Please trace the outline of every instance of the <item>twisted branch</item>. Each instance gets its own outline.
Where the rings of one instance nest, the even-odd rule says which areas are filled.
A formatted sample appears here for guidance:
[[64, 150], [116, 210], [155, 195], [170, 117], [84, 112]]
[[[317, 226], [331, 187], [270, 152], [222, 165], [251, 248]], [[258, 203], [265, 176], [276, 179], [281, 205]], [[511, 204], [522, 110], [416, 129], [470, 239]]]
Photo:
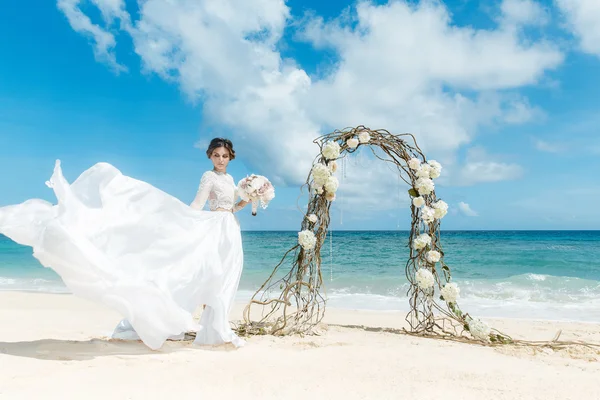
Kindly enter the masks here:
[[[326, 299], [322, 274], [321, 249], [326, 240], [330, 221], [331, 199], [327, 200], [325, 193], [317, 191], [312, 187], [314, 181], [311, 170], [302, 189], [309, 188], [309, 199], [305, 215], [301, 224], [301, 230], [311, 230], [317, 239], [313, 249], [307, 250], [297, 244], [287, 251], [268, 278], [252, 297], [244, 312], [244, 322], [236, 328], [240, 335], [264, 334], [281, 335], [315, 333], [314, 329], [324, 318]], [[482, 344], [491, 345], [507, 344], [556, 347], [572, 345], [584, 345], [598, 350], [599, 345], [570, 342], [558, 342], [558, 336], [551, 342], [534, 342], [514, 339], [492, 328], [487, 338], [478, 337], [471, 332], [469, 314], [462, 311], [456, 302], [448, 302], [434, 295], [452, 280], [450, 269], [445, 262], [440, 236], [440, 222], [438, 218], [427, 224], [423, 221], [422, 208], [414, 206], [411, 200], [411, 228], [408, 243], [410, 251], [405, 267], [406, 277], [410, 284], [407, 294], [409, 299], [410, 311], [405, 317], [410, 329], [402, 328], [401, 333], [459, 341], [477, 341]], [[313, 140], [319, 146], [319, 154], [312, 164], [321, 163], [332, 169], [334, 161], [326, 159], [321, 152], [329, 142], [338, 142], [340, 149], [339, 160], [351, 155], [361, 147], [368, 147], [376, 158], [394, 166], [402, 180], [410, 186], [409, 195], [414, 198], [419, 195], [416, 185], [418, 176], [409, 166], [409, 160], [415, 158], [425, 163], [427, 159], [417, 144], [414, 135], [407, 133], [394, 135], [385, 129], [373, 130], [361, 125], [356, 127], [338, 130]], [[420, 288], [415, 275], [419, 269], [425, 269], [433, 275], [435, 283], [433, 288], [424, 289]], [[412, 242], [423, 232], [431, 236], [431, 244], [421, 249], [415, 249]], [[435, 191], [420, 195], [429, 207], [438, 201]], [[347, 140], [369, 135], [369, 140], [361, 143], [355, 148], [349, 147]], [[439, 262], [431, 263], [426, 258], [426, 253], [433, 250], [438, 251], [441, 255]], [[253, 306], [260, 307], [261, 315], [257, 321], [252, 319], [251, 311]], [[285, 266], [290, 269], [282, 278], [276, 278], [279, 269]], [[313, 213], [318, 219], [312, 223], [307, 217]], [[274, 292], [279, 292], [278, 297], [271, 297]]]

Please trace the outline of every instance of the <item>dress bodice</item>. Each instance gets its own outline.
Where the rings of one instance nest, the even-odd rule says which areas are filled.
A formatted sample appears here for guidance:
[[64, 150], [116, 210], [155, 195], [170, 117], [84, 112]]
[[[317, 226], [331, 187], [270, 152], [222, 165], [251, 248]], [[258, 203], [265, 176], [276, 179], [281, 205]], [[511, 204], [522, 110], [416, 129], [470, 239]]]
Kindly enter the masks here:
[[203, 209], [208, 199], [210, 211], [214, 211], [218, 209], [233, 210], [236, 196], [236, 186], [232, 176], [226, 173], [221, 173], [213, 171], [208, 171], [203, 174], [196, 196], [190, 206], [196, 209]]

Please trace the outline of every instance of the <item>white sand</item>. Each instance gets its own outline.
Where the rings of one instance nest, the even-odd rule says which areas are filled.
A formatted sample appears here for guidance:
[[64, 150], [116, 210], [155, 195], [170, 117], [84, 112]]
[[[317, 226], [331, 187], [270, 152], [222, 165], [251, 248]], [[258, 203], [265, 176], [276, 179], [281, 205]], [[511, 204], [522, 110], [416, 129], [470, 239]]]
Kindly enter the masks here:
[[[542, 352], [513, 347], [493, 348], [421, 338], [378, 331], [374, 327], [401, 327], [404, 316], [399, 313], [360, 312], [332, 310], [327, 312], [328, 331], [320, 337], [252, 337], [244, 348], [235, 350], [226, 346], [214, 349], [201, 349], [186, 343], [168, 342], [162, 350], [154, 353], [140, 343], [109, 341], [106, 337], [121, 318], [115, 313], [70, 295], [1, 292], [0, 297], [0, 399], [203, 399], [444, 399], [600, 399], [600, 356], [592, 351], [581, 349]], [[550, 340], [560, 328], [564, 338], [600, 342], [600, 325], [542, 321], [495, 320], [487, 322], [516, 337]], [[344, 327], [338, 325], [366, 325], [372, 328]], [[239, 308], [231, 318], [239, 318]]]

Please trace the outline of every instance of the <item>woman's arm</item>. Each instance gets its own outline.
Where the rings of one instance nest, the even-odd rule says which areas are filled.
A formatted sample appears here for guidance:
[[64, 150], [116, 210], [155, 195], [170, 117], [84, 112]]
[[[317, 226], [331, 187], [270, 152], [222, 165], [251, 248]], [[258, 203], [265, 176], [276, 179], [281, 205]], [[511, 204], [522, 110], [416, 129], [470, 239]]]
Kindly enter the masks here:
[[239, 211], [245, 207], [249, 202], [243, 200], [239, 200], [241, 201], [236, 204], [235, 204], [232, 211], [235, 213], [235, 212]]
[[213, 182], [209, 173], [210, 172], [205, 172], [202, 177], [200, 184], [195, 197], [190, 206], [195, 209], [202, 210], [205, 205], [213, 186]]

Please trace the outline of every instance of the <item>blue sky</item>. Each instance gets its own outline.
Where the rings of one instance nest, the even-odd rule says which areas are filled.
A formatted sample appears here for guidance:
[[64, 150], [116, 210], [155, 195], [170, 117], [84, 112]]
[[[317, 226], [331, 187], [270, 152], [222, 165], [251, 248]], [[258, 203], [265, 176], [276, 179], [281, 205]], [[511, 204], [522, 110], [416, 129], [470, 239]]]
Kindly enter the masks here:
[[[244, 229], [299, 229], [301, 216], [295, 205], [300, 192], [298, 180], [309, 172], [302, 164], [313, 149], [311, 139], [332, 129], [363, 123], [371, 127], [414, 132], [429, 154], [447, 166], [435, 192], [452, 207], [442, 224], [444, 229], [599, 229], [600, 212], [594, 205], [600, 194], [597, 172], [600, 168], [600, 50], [589, 41], [598, 33], [588, 21], [593, 17], [600, 24], [600, 9], [581, 0], [579, 8], [564, 8], [561, 1], [506, 0], [502, 2], [450, 1], [438, 4], [399, 1], [366, 3], [289, 1], [283, 7], [275, 1], [247, 1], [249, 9], [222, 14], [198, 11], [198, 23], [187, 24], [182, 18], [201, 2], [179, 1], [181, 8], [157, 13], [140, 9], [135, 1], [124, 2], [123, 12], [94, 6], [119, 2], [62, 0], [57, 2], [13, 2], [2, 9], [0, 25], [0, 125], [0, 205], [14, 204], [30, 198], [54, 199], [45, 183], [59, 158], [69, 181], [98, 161], [110, 162], [128, 175], [148, 182], [188, 203], [192, 200], [202, 172], [211, 167], [200, 146], [213, 135], [232, 137], [239, 156], [228, 170], [236, 180], [254, 171], [277, 179], [277, 199], [257, 217], [240, 215]], [[365, 169], [382, 167], [365, 155], [351, 166], [347, 187], [365, 187], [361, 196], [342, 190], [333, 210], [333, 229], [409, 229], [406, 188], [382, 172], [364, 176]], [[77, 27], [86, 15], [102, 34], [112, 35], [117, 45], [102, 49], [93, 33]], [[171, 47], [163, 53], [155, 51], [163, 39]], [[420, 18], [431, 22], [431, 30], [424, 29]], [[158, 9], [166, 2], [151, 0]], [[440, 42], [450, 36], [455, 38], [446, 44]], [[354, 86], [344, 83], [350, 75]], [[229, 15], [221, 22], [216, 15]], [[161, 68], [168, 56], [168, 69]]]

